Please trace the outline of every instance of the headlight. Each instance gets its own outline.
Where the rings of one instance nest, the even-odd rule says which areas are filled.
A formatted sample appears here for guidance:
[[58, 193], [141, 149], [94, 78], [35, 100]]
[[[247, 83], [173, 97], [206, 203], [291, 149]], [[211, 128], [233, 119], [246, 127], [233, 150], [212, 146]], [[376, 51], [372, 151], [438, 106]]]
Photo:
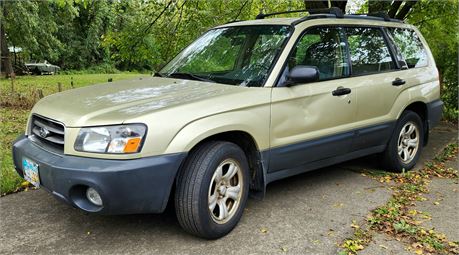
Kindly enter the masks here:
[[127, 125], [107, 126], [95, 127], [81, 128], [77, 137], [74, 148], [78, 151], [88, 152], [121, 154], [128, 153], [135, 153], [140, 151], [146, 131], [146, 126], [142, 124], [125, 124]]

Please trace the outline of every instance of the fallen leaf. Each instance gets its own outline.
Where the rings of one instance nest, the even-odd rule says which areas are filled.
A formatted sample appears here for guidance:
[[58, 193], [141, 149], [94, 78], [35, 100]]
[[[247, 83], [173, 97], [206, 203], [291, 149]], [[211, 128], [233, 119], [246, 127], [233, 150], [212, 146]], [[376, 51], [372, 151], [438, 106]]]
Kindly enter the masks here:
[[388, 249], [388, 247], [380, 244], [379, 246], [384, 249]]
[[422, 248], [423, 247], [422, 244], [421, 244], [417, 242], [413, 243], [410, 245], [414, 248]]
[[355, 229], [359, 229], [361, 227], [355, 223], [353, 223], [352, 222], [351, 227]]
[[423, 250], [422, 249], [418, 249], [414, 252], [419, 255], [423, 254]]
[[289, 250], [285, 247], [281, 247], [282, 252], [286, 252]]
[[260, 229], [260, 232], [263, 233], [268, 233], [269, 232], [268, 229], [263, 227], [263, 228]]
[[333, 205], [334, 207], [339, 208], [343, 207], [345, 205], [342, 203], [337, 203]]
[[434, 202], [435, 205], [439, 205], [440, 203], [437, 201]]
[[431, 220], [432, 219], [431, 216], [427, 215], [422, 215], [421, 217], [425, 219]]
[[417, 220], [413, 221], [414, 226], [415, 225], [419, 225], [423, 223], [423, 221], [415, 221]]

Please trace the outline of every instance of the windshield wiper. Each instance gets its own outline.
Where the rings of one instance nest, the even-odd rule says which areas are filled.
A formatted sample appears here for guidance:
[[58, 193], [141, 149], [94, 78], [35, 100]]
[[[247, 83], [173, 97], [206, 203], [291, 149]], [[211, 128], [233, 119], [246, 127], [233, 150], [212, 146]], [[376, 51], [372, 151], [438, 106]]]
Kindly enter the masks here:
[[205, 78], [201, 76], [189, 73], [175, 72], [170, 74], [169, 73], [168, 77], [174, 77], [188, 79], [196, 80], [200, 81], [211, 82], [215, 82], [215, 81]]

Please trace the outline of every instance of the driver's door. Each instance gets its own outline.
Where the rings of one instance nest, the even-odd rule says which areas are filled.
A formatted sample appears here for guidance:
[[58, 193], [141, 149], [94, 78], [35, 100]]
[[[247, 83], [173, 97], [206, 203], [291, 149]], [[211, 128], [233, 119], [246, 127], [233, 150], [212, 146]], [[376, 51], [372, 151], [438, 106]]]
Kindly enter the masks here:
[[[351, 147], [353, 134], [352, 125], [356, 112], [356, 99], [349, 81], [349, 70], [347, 53], [342, 29], [335, 27], [316, 27], [306, 31], [292, 51], [284, 75], [296, 65], [316, 66], [319, 70], [319, 81], [305, 84], [298, 84], [287, 87], [282, 85], [288, 76], [282, 77], [277, 87], [272, 88], [271, 129], [270, 140], [271, 144], [269, 172], [273, 172], [305, 166], [309, 163], [347, 153]], [[336, 93], [341, 88], [351, 88], [350, 93]]]

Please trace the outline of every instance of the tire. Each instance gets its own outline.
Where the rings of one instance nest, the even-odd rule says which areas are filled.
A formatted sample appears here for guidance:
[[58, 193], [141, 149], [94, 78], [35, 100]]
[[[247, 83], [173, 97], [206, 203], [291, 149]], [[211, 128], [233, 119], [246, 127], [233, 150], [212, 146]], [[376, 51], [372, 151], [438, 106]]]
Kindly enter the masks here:
[[392, 136], [385, 150], [382, 154], [382, 161], [385, 168], [390, 171], [397, 172], [401, 172], [411, 170], [417, 162], [420, 156], [424, 142], [424, 128], [422, 122], [422, 120], [419, 115], [412, 111], [406, 110], [401, 116], [397, 122], [397, 124]]
[[[249, 168], [247, 160], [242, 149], [233, 143], [220, 141], [212, 141], [204, 144], [192, 151], [181, 169], [177, 178], [175, 197], [175, 209], [178, 220], [183, 229], [196, 236], [208, 239], [216, 239], [224, 236], [230, 232], [238, 223], [243, 213], [248, 196], [249, 186]], [[230, 173], [233, 173], [232, 178]]]

